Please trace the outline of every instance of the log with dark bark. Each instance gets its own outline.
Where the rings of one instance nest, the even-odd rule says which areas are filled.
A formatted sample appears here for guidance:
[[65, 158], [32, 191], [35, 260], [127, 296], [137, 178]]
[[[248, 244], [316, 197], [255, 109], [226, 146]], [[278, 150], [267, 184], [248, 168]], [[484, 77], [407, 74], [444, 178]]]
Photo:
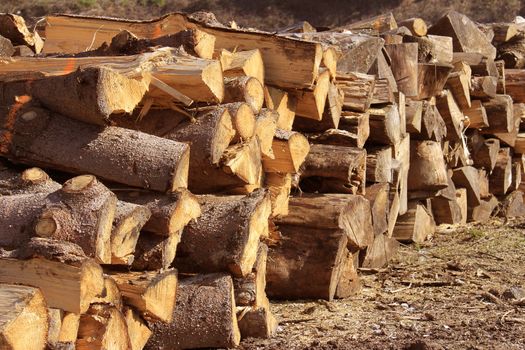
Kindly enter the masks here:
[[180, 281], [178, 288], [176, 306], [173, 312], [172, 321], [168, 323], [149, 321], [148, 325], [153, 334], [146, 345], [145, 349], [166, 349], [210, 348], [234, 348], [240, 343], [240, 336], [236, 315], [236, 309], [232, 279], [228, 274], [209, 274], [196, 276]]
[[172, 264], [176, 256], [178, 245], [181, 239], [182, 231], [173, 232], [167, 237], [147, 232], [141, 232], [134, 254], [135, 256], [131, 267], [133, 270], [142, 271], [166, 269]]
[[44, 297], [40, 290], [32, 287], [8, 284], [0, 284], [0, 296], [2, 301], [1, 312], [0, 310], [2, 322], [0, 328], [0, 336], [2, 348], [8, 350], [26, 349], [31, 350], [44, 349], [47, 341], [48, 325], [48, 313]]
[[278, 225], [283, 236], [277, 246], [270, 248], [267, 267], [267, 293], [271, 298], [288, 299], [301, 299], [308, 298], [332, 300], [336, 291], [346, 254], [347, 237], [344, 231], [336, 228], [318, 228], [282, 224]]
[[349, 147], [327, 145], [315, 144], [310, 147], [310, 151], [299, 171], [300, 177], [299, 187], [306, 192], [337, 193], [350, 193], [355, 194], [364, 192], [364, 188], [366, 181], [367, 158], [365, 150], [357, 148]]
[[79, 246], [73, 243], [63, 242], [40, 238], [33, 238], [25, 245], [11, 254], [9, 258], [0, 258], [0, 264], [1, 270], [0, 283], [21, 284], [40, 288], [46, 300], [48, 307], [59, 308], [65, 311], [76, 313], [84, 313], [93, 301], [104, 292], [104, 281], [102, 268], [93, 260], [86, 257]]
[[229, 272], [237, 277], [246, 276], [251, 270], [256, 259], [259, 239], [269, 235], [268, 220], [271, 213], [271, 206], [269, 194], [263, 190], [258, 190], [246, 196], [215, 196], [209, 195], [197, 196], [202, 208], [202, 214], [198, 220], [190, 223], [185, 227], [181, 242], [178, 249], [175, 265], [180, 272]]
[[364, 197], [357, 195], [329, 194], [305, 194], [300, 197], [290, 197], [289, 212], [287, 216], [278, 218], [275, 221], [277, 225], [296, 226], [312, 228], [323, 230], [341, 231], [348, 237], [348, 245], [357, 249], [361, 249], [369, 245], [373, 239], [373, 231], [371, 211], [369, 202]]
[[91, 173], [102, 178], [128, 185], [166, 192], [187, 185], [189, 154], [189, 146], [139, 132], [116, 127], [102, 127], [83, 123], [34, 107], [23, 108], [18, 102], [10, 108], [8, 113], [0, 115], [2, 130], [5, 136], [2, 140], [0, 147], [3, 154], [13, 161], [43, 166], [74, 173]]
[[432, 215], [425, 205], [417, 201], [410, 201], [408, 207], [408, 212], [399, 217], [393, 233], [393, 237], [402, 242], [412, 242], [421, 243], [434, 233], [435, 229], [435, 223]]
[[27, 27], [23, 17], [13, 14], [3, 13], [0, 17], [0, 34], [10, 40], [15, 45], [25, 45], [31, 48], [37, 54], [41, 52], [44, 45], [44, 43], [38, 32], [31, 32]]
[[399, 246], [398, 240], [394, 238], [389, 238], [387, 235], [381, 234], [376, 236], [373, 243], [365, 250], [361, 251], [361, 261], [360, 266], [363, 268], [370, 268], [375, 269], [384, 268], [397, 253]]
[[510, 187], [512, 180], [512, 150], [509, 148], [500, 148], [498, 155], [496, 159], [496, 163], [494, 168], [489, 178], [489, 184], [491, 193], [497, 196], [501, 196], [506, 194]]
[[60, 184], [54, 181], [40, 168], [29, 168], [21, 172], [15, 170], [9, 167], [4, 168], [0, 163], [0, 195], [8, 195], [30, 194], [43, 193], [50, 193], [56, 191], [62, 187]]

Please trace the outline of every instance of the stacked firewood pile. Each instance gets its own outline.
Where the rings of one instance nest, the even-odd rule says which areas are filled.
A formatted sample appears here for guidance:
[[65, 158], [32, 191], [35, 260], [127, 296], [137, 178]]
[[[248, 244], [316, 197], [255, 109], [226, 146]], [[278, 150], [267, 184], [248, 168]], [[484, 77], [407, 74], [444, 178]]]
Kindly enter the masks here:
[[0, 347], [8, 349], [161, 349], [235, 347], [242, 337], [271, 337], [278, 324], [271, 312], [268, 299], [346, 298], [360, 291], [358, 270], [384, 267], [396, 252], [398, 242], [421, 242], [433, 235], [436, 224], [455, 224], [485, 220], [496, 214], [508, 217], [524, 215], [521, 181], [525, 135], [519, 133], [525, 110], [525, 72], [508, 67], [525, 65], [522, 28], [517, 24], [478, 25], [459, 13], [450, 12], [429, 28], [420, 18], [397, 23], [391, 14], [322, 32], [304, 22], [272, 33], [221, 25], [209, 13], [173, 14], [148, 22], [52, 15], [38, 33], [28, 29], [20, 16], [0, 14], [0, 228], [0, 332]]

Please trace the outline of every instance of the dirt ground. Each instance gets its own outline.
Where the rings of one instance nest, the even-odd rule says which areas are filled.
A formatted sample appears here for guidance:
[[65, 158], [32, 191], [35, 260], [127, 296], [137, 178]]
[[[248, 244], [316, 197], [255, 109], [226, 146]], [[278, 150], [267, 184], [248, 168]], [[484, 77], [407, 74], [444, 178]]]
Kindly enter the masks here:
[[463, 227], [441, 227], [430, 242], [420, 245], [403, 246], [388, 268], [375, 271], [361, 271], [363, 291], [353, 298], [333, 301], [277, 302], [272, 304], [274, 312], [280, 320], [277, 336], [269, 340], [245, 339], [241, 345], [241, 349], [414, 349], [525, 349], [525, 219], [506, 222], [494, 220], [488, 224]]

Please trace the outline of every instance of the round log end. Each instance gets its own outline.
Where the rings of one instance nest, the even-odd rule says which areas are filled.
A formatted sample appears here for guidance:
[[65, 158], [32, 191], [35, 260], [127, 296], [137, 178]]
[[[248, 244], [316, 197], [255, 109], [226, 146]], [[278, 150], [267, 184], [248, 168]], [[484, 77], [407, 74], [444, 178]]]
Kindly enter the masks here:
[[51, 215], [41, 217], [37, 222], [35, 226], [35, 234], [41, 237], [51, 237], [58, 229], [58, 224], [54, 217], [53, 219], [52, 213]]
[[64, 192], [73, 194], [76, 193], [80, 193], [86, 190], [95, 184], [96, 180], [96, 177], [92, 175], [82, 175], [71, 179], [64, 183], [63, 188]]
[[235, 129], [239, 138], [244, 139], [248, 139], [254, 136], [255, 132], [255, 116], [253, 112], [251, 107], [246, 103], [242, 103], [233, 114], [231, 109], [230, 111], [233, 119]]
[[29, 183], [34, 183], [32, 184], [41, 183], [46, 181], [50, 178], [49, 177], [42, 169], [38, 168], [31, 168], [24, 170], [21, 175], [21, 178], [24, 182]]

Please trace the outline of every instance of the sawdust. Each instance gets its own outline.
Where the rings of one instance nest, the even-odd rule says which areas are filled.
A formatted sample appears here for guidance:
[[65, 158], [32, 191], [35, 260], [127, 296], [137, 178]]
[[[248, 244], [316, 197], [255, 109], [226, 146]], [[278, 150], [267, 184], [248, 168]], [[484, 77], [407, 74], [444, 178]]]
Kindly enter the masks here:
[[484, 225], [470, 225], [463, 227], [441, 227], [432, 240], [422, 245], [403, 246], [389, 267], [376, 271], [362, 271], [363, 290], [360, 295], [345, 300], [296, 302], [275, 302], [271, 305], [280, 322], [278, 333], [274, 338], [267, 340], [245, 339], [241, 345], [242, 349], [470, 349], [525, 349], [525, 219], [506, 222], [496, 220]]

